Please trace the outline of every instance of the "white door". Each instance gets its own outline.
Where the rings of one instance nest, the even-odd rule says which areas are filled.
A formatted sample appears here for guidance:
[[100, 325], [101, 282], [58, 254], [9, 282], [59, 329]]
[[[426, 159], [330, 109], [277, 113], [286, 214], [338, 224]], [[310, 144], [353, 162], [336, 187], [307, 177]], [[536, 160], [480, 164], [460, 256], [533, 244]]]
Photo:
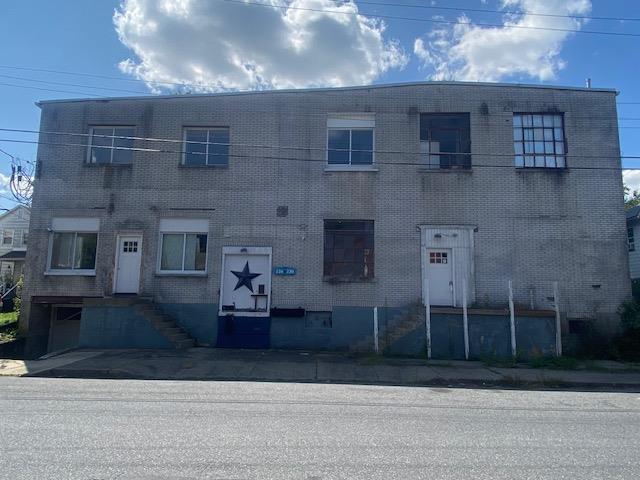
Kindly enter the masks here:
[[231, 314], [239, 316], [268, 316], [270, 307], [271, 283], [271, 247], [223, 247], [220, 310], [220, 315]]
[[453, 275], [453, 265], [451, 253], [451, 249], [427, 249], [427, 277], [429, 280], [429, 300], [431, 305], [436, 306], [453, 306], [453, 296], [454, 292]]
[[116, 258], [116, 266], [115, 293], [138, 293], [140, 280], [141, 258], [142, 237], [133, 235], [118, 236], [118, 250]]

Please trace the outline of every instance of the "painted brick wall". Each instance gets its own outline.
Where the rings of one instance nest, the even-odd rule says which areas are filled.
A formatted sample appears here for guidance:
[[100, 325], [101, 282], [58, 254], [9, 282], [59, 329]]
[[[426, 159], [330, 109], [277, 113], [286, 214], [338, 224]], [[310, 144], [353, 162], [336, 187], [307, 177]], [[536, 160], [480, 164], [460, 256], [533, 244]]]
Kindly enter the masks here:
[[[87, 134], [91, 125], [135, 125], [137, 136], [180, 140], [184, 126], [229, 126], [232, 145], [229, 169], [181, 168], [180, 143], [136, 142], [136, 147], [162, 148], [176, 153], [136, 152], [131, 166], [106, 167], [85, 164], [87, 147], [39, 145], [40, 174], [34, 195], [29, 244], [26, 301], [33, 295], [109, 295], [112, 291], [116, 233], [143, 232], [142, 293], [164, 303], [218, 303], [221, 251], [223, 245], [273, 246], [274, 264], [298, 267], [297, 276], [273, 278], [273, 306], [301, 306], [315, 310], [330, 310], [332, 306], [402, 306], [419, 298], [421, 290], [418, 224], [476, 224], [474, 265], [476, 298], [492, 304], [507, 304], [506, 282], [513, 279], [517, 303], [528, 305], [532, 290], [540, 300], [552, 295], [551, 281], [559, 280], [563, 311], [571, 317], [601, 318], [604, 324], [614, 325], [616, 308], [630, 293], [621, 177], [614, 91], [461, 84], [425, 84], [417, 85], [293, 92], [277, 92], [43, 104], [41, 130]], [[375, 219], [375, 280], [369, 283], [323, 283], [323, 223], [323, 219]], [[513, 166], [512, 112], [564, 111], [570, 167], [565, 171], [516, 170]], [[418, 156], [405, 152], [419, 152], [419, 112], [471, 112], [472, 171], [421, 171]], [[55, 216], [98, 216], [101, 220], [96, 277], [45, 277], [50, 219]], [[378, 172], [325, 172], [326, 119], [331, 112], [375, 112]], [[156, 275], [159, 219], [169, 217], [209, 218], [208, 276], [199, 278]], [[42, 133], [41, 142], [86, 143], [86, 137], [61, 137]], [[279, 205], [288, 205], [288, 217], [275, 216]], [[297, 149], [267, 147], [273, 145], [302, 147]], [[592, 170], [584, 167], [607, 167], [612, 169]]]

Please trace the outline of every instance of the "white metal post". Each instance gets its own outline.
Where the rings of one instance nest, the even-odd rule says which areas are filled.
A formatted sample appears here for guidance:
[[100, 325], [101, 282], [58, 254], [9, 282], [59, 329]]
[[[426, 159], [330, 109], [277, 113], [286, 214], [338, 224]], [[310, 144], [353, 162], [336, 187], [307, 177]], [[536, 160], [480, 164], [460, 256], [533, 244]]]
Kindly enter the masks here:
[[378, 316], [378, 307], [374, 307], [373, 314], [373, 327], [374, 345], [374, 349], [376, 353], [379, 353], [379, 338], [378, 331], [379, 333]]
[[516, 358], [516, 345], [515, 322], [515, 315], [513, 297], [513, 292], [512, 283], [511, 279], [508, 283], [509, 293], [509, 299], [510, 321], [511, 347], [512, 357]]
[[556, 326], [556, 354], [558, 357], [562, 356], [561, 328], [561, 323], [559, 303], [559, 292], [558, 283], [556, 280], [553, 284], [554, 292], [554, 303]]
[[463, 278], [462, 291], [463, 320], [464, 340], [465, 355], [465, 359], [468, 360], [469, 358], [469, 340], [468, 323], [467, 300], [467, 280]]
[[425, 277], [424, 281], [425, 289], [425, 333], [426, 337], [427, 357], [430, 360], [432, 355], [431, 346], [431, 319], [430, 302], [429, 283], [429, 279]]

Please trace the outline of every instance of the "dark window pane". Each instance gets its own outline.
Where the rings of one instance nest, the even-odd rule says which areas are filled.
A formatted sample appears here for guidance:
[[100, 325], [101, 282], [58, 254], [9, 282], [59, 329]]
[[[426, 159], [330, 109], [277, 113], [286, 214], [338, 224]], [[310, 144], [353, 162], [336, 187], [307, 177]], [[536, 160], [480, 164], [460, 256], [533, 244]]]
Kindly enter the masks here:
[[91, 145], [92, 145], [91, 152], [91, 157], [90, 161], [93, 163], [110, 163], [113, 143], [113, 128], [95, 128], [92, 130]]
[[[134, 146], [134, 140], [125, 138], [114, 138], [114, 147], [119, 147], [124, 149], [115, 148], [113, 154], [113, 163], [122, 164], [127, 164], [131, 163], [133, 151], [131, 150]], [[114, 136], [119, 137], [134, 137], [134, 128], [116, 128], [114, 132]]]
[[351, 133], [352, 136], [351, 143], [352, 154], [351, 159], [352, 164], [373, 164], [373, 130], [353, 130]]
[[228, 165], [229, 145], [229, 133], [228, 129], [215, 129], [209, 131], [209, 146], [207, 163], [210, 165]]
[[207, 131], [202, 129], [192, 129], [186, 131], [185, 140], [185, 160], [183, 164], [193, 166], [206, 165], [207, 157], [206, 158], [207, 142]]
[[421, 141], [429, 142], [430, 149], [430, 153], [451, 153], [451, 155], [440, 155], [433, 157], [431, 162], [435, 167], [448, 168], [451, 166], [461, 166], [467, 168], [471, 166], [471, 158], [469, 154], [471, 148], [470, 139], [470, 120], [468, 114], [421, 114], [420, 121]]
[[335, 130], [333, 129], [328, 131], [328, 164], [349, 164], [350, 134], [350, 130]]
[[95, 269], [96, 252], [97, 242], [97, 233], [78, 233], [76, 237], [74, 268], [77, 269]]

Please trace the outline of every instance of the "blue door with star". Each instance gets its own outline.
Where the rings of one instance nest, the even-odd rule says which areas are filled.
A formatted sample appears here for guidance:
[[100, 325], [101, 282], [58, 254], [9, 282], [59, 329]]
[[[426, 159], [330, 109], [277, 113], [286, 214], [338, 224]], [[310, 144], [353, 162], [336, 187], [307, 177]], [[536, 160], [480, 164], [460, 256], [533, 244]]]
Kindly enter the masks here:
[[219, 317], [218, 322], [218, 347], [237, 348], [270, 348], [270, 307], [271, 285], [271, 247], [224, 247], [223, 251]]

